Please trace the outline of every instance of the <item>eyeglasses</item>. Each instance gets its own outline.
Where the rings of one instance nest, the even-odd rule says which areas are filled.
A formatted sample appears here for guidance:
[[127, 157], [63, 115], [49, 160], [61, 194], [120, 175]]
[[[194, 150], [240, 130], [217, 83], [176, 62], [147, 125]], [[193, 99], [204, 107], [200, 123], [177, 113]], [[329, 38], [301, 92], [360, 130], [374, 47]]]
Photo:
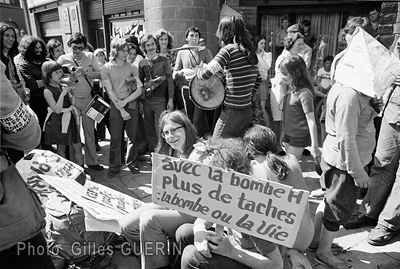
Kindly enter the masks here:
[[76, 51], [77, 50], [83, 51], [85, 48], [83, 47], [72, 46], [72, 48], [71, 46], [72, 50]]
[[175, 128], [174, 128], [168, 131], [165, 131], [161, 132], [161, 136], [164, 138], [165, 138], [170, 135], [172, 136], [176, 134], [177, 130], [181, 128], [184, 128], [184, 126], [180, 126]]

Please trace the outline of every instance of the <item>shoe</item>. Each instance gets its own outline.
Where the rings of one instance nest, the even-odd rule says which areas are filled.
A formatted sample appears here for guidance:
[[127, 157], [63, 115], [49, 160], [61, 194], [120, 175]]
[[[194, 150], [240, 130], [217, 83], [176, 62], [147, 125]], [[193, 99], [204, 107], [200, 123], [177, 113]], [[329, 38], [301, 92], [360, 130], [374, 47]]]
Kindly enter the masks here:
[[97, 143], [95, 145], [96, 151], [100, 151], [101, 150], [101, 146]]
[[108, 178], [112, 178], [116, 176], [119, 172], [119, 170], [108, 170], [107, 175]]
[[88, 165], [87, 164], [88, 168], [92, 169], [96, 171], [100, 171], [104, 170], [104, 167], [98, 164], [94, 165]]
[[113, 247], [116, 249], [121, 249], [123, 244], [126, 242], [127, 242], [127, 241], [123, 235], [119, 236], [113, 243]]
[[345, 224], [342, 226], [346, 229], [356, 229], [365, 226], [372, 226], [376, 225], [377, 221], [377, 220], [370, 218], [359, 212], [357, 216], [352, 216], [350, 220]]
[[324, 198], [324, 197], [326, 193], [326, 189], [318, 188], [320, 189], [315, 190], [310, 193], [310, 197], [317, 199], [320, 199]]
[[376, 246], [380, 246], [385, 245], [393, 238], [396, 233], [396, 231], [391, 230], [382, 225], [378, 224], [375, 228], [371, 230], [368, 236], [367, 241], [370, 245]]
[[130, 170], [132, 174], [138, 174], [140, 172], [138, 168], [131, 164], [127, 166], [129, 170]]

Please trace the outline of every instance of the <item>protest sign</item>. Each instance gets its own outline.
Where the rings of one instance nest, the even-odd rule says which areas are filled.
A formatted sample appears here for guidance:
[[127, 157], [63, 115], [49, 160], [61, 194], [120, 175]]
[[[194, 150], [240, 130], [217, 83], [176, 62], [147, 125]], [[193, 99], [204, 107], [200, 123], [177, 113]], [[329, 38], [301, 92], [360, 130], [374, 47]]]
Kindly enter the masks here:
[[100, 184], [90, 181], [86, 181], [84, 186], [84, 190], [82, 194], [83, 197], [119, 212], [124, 215], [127, 214], [140, 207], [144, 203], [139, 200], [127, 195]]
[[152, 198], [154, 203], [228, 227], [287, 247], [292, 247], [294, 243], [308, 198], [308, 192], [303, 190], [295, 190], [289, 186], [270, 181], [255, 179], [250, 176], [186, 160], [173, 158], [153, 153], [152, 158], [153, 169], [152, 173]]
[[335, 75], [335, 80], [356, 90], [371, 97], [377, 96], [378, 98], [382, 96], [394, 80], [396, 76], [400, 74], [400, 60], [391, 52], [387, 49], [379, 42], [359, 27], [359, 31], [354, 36], [343, 57], [339, 62], [336, 68]]
[[44, 181], [39, 175], [48, 175], [62, 178], [65, 180], [71, 180], [80, 182], [83, 184], [86, 178], [86, 176], [82, 167], [50, 151], [34, 149], [27, 155], [24, 158], [17, 162], [16, 166], [22, 177], [27, 183], [39, 196], [43, 203], [45, 203], [48, 195], [56, 190], [56, 189]]

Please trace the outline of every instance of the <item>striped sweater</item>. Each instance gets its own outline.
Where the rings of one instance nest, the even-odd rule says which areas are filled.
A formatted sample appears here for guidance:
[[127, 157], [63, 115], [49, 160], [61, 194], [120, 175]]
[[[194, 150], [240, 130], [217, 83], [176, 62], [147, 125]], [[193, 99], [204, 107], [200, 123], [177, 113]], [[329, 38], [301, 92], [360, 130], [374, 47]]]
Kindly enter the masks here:
[[199, 70], [197, 74], [198, 78], [207, 79], [219, 72], [224, 72], [226, 83], [225, 91], [226, 93], [224, 103], [225, 106], [237, 109], [244, 109], [251, 106], [252, 92], [258, 88], [262, 81], [258, 69], [257, 65], [251, 65], [243, 54], [238, 48], [236, 44], [229, 44], [220, 50], [211, 62], [204, 68]]

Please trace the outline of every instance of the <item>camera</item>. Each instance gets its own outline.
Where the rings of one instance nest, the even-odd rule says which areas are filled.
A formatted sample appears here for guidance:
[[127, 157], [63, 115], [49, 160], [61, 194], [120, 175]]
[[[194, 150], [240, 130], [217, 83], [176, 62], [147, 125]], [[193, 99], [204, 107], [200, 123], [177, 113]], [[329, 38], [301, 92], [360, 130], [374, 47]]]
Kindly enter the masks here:
[[71, 74], [71, 73], [76, 71], [76, 67], [67, 65], [64, 65], [63, 64], [62, 69], [65, 75], [66, 74]]

